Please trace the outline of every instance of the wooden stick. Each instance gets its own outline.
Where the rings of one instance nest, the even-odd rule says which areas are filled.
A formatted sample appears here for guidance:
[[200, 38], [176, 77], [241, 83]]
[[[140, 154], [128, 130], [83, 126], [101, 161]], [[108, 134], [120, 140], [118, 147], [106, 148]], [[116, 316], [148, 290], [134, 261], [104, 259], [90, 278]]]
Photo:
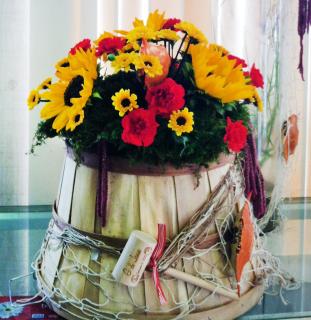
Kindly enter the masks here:
[[196, 286], [216, 293], [234, 300], [238, 300], [239, 298], [238, 294], [236, 292], [227, 290], [214, 284], [213, 282], [199, 278], [188, 273], [183, 272], [173, 268], [168, 268], [163, 272], [164, 274], [183, 281]]

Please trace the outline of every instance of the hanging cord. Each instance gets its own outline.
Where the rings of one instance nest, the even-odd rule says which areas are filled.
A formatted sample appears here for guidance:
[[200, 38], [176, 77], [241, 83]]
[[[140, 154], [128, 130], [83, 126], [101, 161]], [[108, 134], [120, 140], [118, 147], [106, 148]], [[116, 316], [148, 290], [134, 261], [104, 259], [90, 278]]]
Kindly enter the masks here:
[[298, 15], [298, 34], [300, 38], [300, 49], [299, 62], [298, 69], [304, 82], [304, 78], [303, 74], [304, 70], [303, 65], [303, 54], [304, 50], [303, 43], [303, 38], [305, 34], [309, 32], [309, 28], [311, 24], [311, 0], [299, 0]]
[[108, 194], [107, 196], [108, 190], [108, 164], [107, 145], [105, 141], [101, 141], [99, 145], [99, 150], [98, 152], [99, 156], [98, 177], [98, 181], [96, 201], [96, 213], [102, 220], [102, 226], [105, 226], [106, 222], [107, 200]]

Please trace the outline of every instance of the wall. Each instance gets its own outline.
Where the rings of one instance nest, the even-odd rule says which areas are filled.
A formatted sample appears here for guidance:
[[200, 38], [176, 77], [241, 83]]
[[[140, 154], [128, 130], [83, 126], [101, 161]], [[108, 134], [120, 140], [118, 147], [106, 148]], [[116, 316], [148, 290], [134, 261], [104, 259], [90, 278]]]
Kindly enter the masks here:
[[[297, 153], [292, 159], [287, 175], [285, 196], [311, 195], [310, 184], [307, 171], [311, 167], [310, 142], [310, 112], [306, 106], [310, 106], [310, 36], [305, 38], [305, 69], [309, 76], [303, 84], [295, 67], [298, 62], [298, 37], [296, 33], [297, 17], [297, 0], [229, 0], [97, 0], [0, 0], [0, 60], [1, 68], [0, 91], [0, 107], [1, 111], [0, 124], [1, 131], [0, 140], [0, 205], [8, 204], [41, 204], [52, 203], [57, 191], [58, 181], [64, 156], [64, 143], [56, 139], [37, 149], [36, 155], [26, 156], [39, 118], [39, 109], [28, 113], [25, 102], [28, 90], [53, 73], [53, 67], [57, 60], [65, 56], [69, 48], [85, 37], [94, 38], [103, 31], [118, 28], [128, 28], [135, 16], [145, 19], [150, 11], [156, 9], [165, 10], [167, 15], [186, 19], [193, 22], [205, 32], [211, 42], [219, 42], [235, 54], [247, 59], [250, 63], [254, 62], [265, 71], [266, 81], [271, 71], [270, 62], [273, 51], [273, 40], [269, 39], [273, 22], [277, 21], [280, 27], [280, 55], [281, 59], [280, 82], [280, 93], [282, 111], [279, 115], [275, 127], [274, 134], [278, 135], [281, 123], [292, 111], [300, 115], [301, 138]], [[280, 166], [273, 157], [264, 168], [265, 176], [273, 184]], [[259, 130], [262, 124], [266, 122], [268, 115], [265, 111], [259, 118]]]

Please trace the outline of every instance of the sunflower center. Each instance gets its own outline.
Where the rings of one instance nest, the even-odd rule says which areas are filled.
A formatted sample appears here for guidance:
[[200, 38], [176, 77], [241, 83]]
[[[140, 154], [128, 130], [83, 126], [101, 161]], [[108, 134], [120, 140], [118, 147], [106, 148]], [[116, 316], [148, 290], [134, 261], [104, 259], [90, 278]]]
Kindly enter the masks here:
[[83, 77], [79, 75], [71, 80], [64, 93], [64, 101], [66, 106], [72, 106], [71, 99], [72, 98], [77, 98], [81, 97], [80, 92], [83, 88], [84, 81]]
[[124, 98], [121, 102], [122, 107], [126, 108], [126, 107], [130, 106], [131, 102], [128, 98]]
[[36, 100], [36, 96], [33, 96], [33, 97], [32, 101], [35, 102]]
[[181, 116], [176, 119], [177, 125], [181, 126], [185, 125], [187, 121], [186, 121], [185, 117]]
[[74, 119], [75, 123], [78, 123], [80, 120], [80, 114], [79, 114], [77, 115], [76, 115]]
[[69, 67], [69, 62], [65, 62], [60, 65], [62, 67]]
[[146, 61], [144, 62], [145, 66], [152, 67], [153, 66], [152, 62], [148, 61]]

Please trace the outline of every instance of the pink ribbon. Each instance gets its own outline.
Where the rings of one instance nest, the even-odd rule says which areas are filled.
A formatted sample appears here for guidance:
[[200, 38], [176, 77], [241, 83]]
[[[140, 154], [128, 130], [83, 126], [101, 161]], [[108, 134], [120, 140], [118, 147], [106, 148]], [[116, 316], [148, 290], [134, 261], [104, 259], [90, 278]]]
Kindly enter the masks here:
[[153, 252], [149, 263], [149, 267], [152, 268], [152, 276], [156, 289], [161, 305], [166, 304], [167, 304], [167, 300], [163, 291], [160, 280], [158, 267], [157, 263], [158, 261], [161, 257], [163, 253], [166, 243], [166, 225], [164, 224], [158, 224], [158, 235], [157, 244]]

